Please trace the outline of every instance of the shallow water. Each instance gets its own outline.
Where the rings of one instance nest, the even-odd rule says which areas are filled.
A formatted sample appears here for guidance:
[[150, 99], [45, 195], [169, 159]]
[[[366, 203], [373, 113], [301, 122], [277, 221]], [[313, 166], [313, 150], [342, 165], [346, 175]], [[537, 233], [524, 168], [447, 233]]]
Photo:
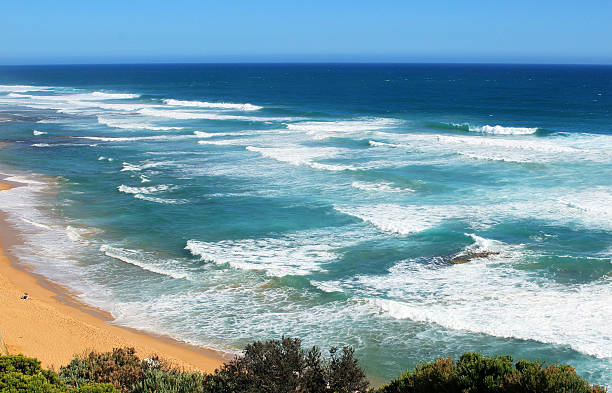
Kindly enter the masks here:
[[[27, 185], [0, 194], [1, 206], [26, 238], [16, 253], [42, 273], [80, 293], [83, 300], [112, 313], [118, 323], [225, 350], [236, 350], [251, 340], [291, 335], [320, 346], [352, 344], [371, 376], [388, 380], [417, 362], [472, 351], [573, 364], [590, 381], [612, 385], [612, 128], [612, 68], [579, 66], [369, 65], [151, 65], [147, 66], [90, 66], [0, 67], [0, 127], [2, 172]], [[453, 256], [486, 255], [463, 264], [450, 263]]]

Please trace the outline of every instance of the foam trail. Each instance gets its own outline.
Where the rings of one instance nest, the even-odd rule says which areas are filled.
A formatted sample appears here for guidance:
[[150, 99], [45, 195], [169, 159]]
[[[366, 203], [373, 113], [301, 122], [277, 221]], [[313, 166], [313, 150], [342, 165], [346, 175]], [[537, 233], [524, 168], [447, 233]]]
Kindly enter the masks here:
[[376, 227], [385, 232], [395, 233], [401, 235], [409, 235], [415, 233], [421, 232], [434, 227], [446, 218], [445, 212], [430, 206], [402, 206], [390, 204], [382, 204], [370, 206], [334, 206], [334, 209], [342, 213], [358, 218], [363, 221], [372, 224]]
[[17, 93], [21, 92], [40, 91], [53, 89], [53, 87], [43, 86], [37, 86], [17, 85], [0, 85], [0, 92], [15, 92]]
[[278, 121], [292, 121], [298, 119], [291, 117], [263, 117], [234, 115], [226, 115], [210, 112], [199, 112], [176, 110], [170, 110], [147, 108], [137, 111], [141, 114], [147, 116], [158, 117], [181, 120], [195, 120], [199, 119], [206, 120], [226, 120], [249, 121], [255, 122]]
[[500, 254], [484, 258], [474, 259], [462, 265], [428, 265], [415, 261], [405, 261], [391, 268], [386, 276], [360, 276], [358, 282], [363, 285], [363, 294], [374, 291], [390, 298], [371, 300], [391, 317], [399, 319], [409, 319], [417, 322], [434, 323], [449, 329], [480, 333], [494, 336], [536, 341], [570, 347], [579, 352], [600, 358], [612, 358], [611, 336], [612, 326], [600, 323], [612, 312], [612, 292], [610, 278], [603, 278], [587, 284], [563, 285], [515, 268], [513, 264], [524, 260], [527, 252], [519, 245], [511, 245], [472, 234], [466, 234], [476, 241], [464, 250], [489, 250]]
[[40, 131], [36, 130], [34, 130], [32, 131], [34, 136], [38, 136], [47, 134], [47, 132]]
[[322, 243], [316, 238], [300, 234], [276, 238], [230, 240], [215, 242], [205, 242], [194, 240], [189, 240], [184, 248], [204, 261], [208, 261], [223, 265], [228, 264], [233, 268], [245, 270], [265, 270], [267, 274], [272, 276], [305, 275], [322, 270], [321, 264], [334, 260], [337, 256], [329, 245]]
[[219, 103], [199, 101], [193, 101], [170, 99], [165, 99], [164, 101], [167, 105], [171, 106], [186, 107], [209, 108], [214, 109], [225, 109], [245, 111], [254, 111], [262, 109], [262, 107], [254, 105], [247, 103], [243, 104], [227, 103]]
[[155, 131], [159, 131], [180, 130], [184, 127], [168, 126], [159, 126], [153, 125], [149, 123], [143, 122], [137, 122], [131, 119], [125, 119], [113, 118], [106, 116], [97, 116], [98, 123], [105, 125], [109, 127], [123, 129], [146, 129]]
[[314, 169], [328, 170], [331, 171], [357, 170], [361, 169], [351, 165], [329, 164], [317, 162], [314, 160], [333, 158], [337, 156], [342, 151], [339, 149], [328, 147], [317, 148], [299, 147], [266, 148], [251, 146], [247, 146], [246, 150], [259, 153], [264, 157], [273, 159], [282, 162], [297, 166], [308, 166]]
[[350, 184], [353, 187], [364, 191], [373, 192], [377, 192], [400, 193], [411, 193], [415, 190], [408, 188], [404, 188], [398, 187], [388, 182], [364, 182], [356, 181]]
[[310, 121], [287, 124], [287, 128], [291, 130], [308, 131], [337, 131], [341, 132], [362, 131], [366, 131], [377, 130], [392, 127], [397, 125], [399, 121], [395, 119], [381, 118], [373, 118], [371, 119], [336, 121]]
[[160, 162], [147, 162], [140, 165], [132, 164], [125, 162], [123, 162], [123, 167], [120, 171], [141, 171], [147, 169], [170, 165], [170, 164], [174, 164], [174, 162], [168, 161], [162, 161]]
[[156, 203], [173, 205], [184, 204], [188, 203], [190, 201], [183, 199], [177, 199], [161, 198], [149, 196], [144, 194], [138, 193], [139, 194], [134, 194], [134, 197], [138, 199]]
[[469, 127], [469, 131], [482, 132], [480, 133], [499, 135], [524, 135], [535, 134], [538, 130], [538, 128], [518, 127], [506, 127], [499, 125], [491, 126], [487, 125], [480, 127]]
[[102, 245], [99, 250], [107, 256], [138, 267], [147, 271], [177, 279], [191, 279], [188, 273], [183, 271], [177, 270], [176, 266], [166, 267], [167, 263], [155, 259], [143, 252], [136, 251], [122, 248], [112, 247], [108, 245]]
[[118, 191], [129, 194], [149, 194], [171, 190], [175, 189], [177, 187], [165, 185], [152, 186], [148, 187], [133, 187], [127, 186], [123, 184], [117, 187]]

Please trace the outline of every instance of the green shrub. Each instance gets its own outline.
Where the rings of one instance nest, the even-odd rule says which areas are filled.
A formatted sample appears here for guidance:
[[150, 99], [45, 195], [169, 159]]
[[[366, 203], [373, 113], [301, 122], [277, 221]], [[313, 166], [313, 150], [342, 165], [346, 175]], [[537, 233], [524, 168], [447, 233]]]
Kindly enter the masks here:
[[71, 386], [78, 387], [86, 383], [109, 383], [121, 392], [129, 392], [133, 385], [142, 379], [149, 363], [141, 361], [135, 354], [134, 348], [117, 348], [110, 352], [102, 353], [92, 352], [87, 355], [73, 359], [68, 365], [61, 368], [59, 374], [61, 379]]
[[79, 389], [75, 389], [61, 382], [58, 376], [54, 371], [42, 369], [38, 360], [20, 355], [0, 356], [0, 393], [63, 393], [67, 392], [74, 393], [115, 393], [117, 392], [112, 385], [104, 384], [90, 384], [82, 385]]
[[45, 378], [42, 374], [36, 374], [30, 375], [17, 372], [8, 372], [6, 373], [0, 373], [0, 392], [5, 393], [23, 392], [32, 393], [55, 393], [66, 392], [67, 390], [63, 389], [61, 385], [52, 383]]
[[174, 371], [169, 371], [152, 368], [146, 371], [142, 379], [133, 386], [131, 393], [162, 393], [166, 392], [179, 393], [203, 393], [208, 392], [207, 387], [207, 376], [199, 373], [194, 373]]
[[263, 393], [287, 393], [299, 391], [305, 393], [333, 392], [342, 393], [367, 391], [369, 384], [363, 371], [359, 366], [352, 349], [345, 347], [340, 355], [335, 347], [330, 350], [330, 360], [322, 359], [319, 349], [314, 347], [307, 352], [301, 346], [301, 339], [284, 338], [281, 340], [271, 340], [264, 342], [257, 341], [247, 346], [243, 357], [237, 357], [222, 368], [221, 373], [227, 376], [230, 384], [227, 388], [236, 392]]
[[419, 364], [414, 369], [403, 374], [397, 379], [379, 389], [377, 393], [422, 393], [429, 392], [452, 393], [606, 393], [606, 389], [600, 386], [590, 384], [577, 375], [573, 367], [562, 365], [547, 365], [543, 363], [520, 360], [514, 365], [511, 357], [503, 356], [485, 357], [476, 353], [464, 353], [457, 363], [453, 363], [451, 358], [438, 359], [437, 361]]

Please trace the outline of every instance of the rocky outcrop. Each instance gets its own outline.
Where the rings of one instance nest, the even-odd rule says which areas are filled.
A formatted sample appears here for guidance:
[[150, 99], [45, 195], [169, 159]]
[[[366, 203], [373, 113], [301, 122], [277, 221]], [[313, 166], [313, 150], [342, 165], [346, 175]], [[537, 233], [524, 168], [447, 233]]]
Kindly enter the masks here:
[[492, 255], [498, 255], [499, 252], [484, 250], [486, 251], [481, 251], [467, 252], [457, 255], [451, 258], [450, 261], [453, 264], [461, 264], [469, 262], [475, 259], [485, 258]]

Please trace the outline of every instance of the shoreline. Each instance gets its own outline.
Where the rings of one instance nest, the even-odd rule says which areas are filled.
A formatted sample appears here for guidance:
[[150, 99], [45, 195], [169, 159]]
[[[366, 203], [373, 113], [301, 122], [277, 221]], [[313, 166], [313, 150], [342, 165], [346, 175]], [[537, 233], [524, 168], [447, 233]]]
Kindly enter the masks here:
[[[8, 245], [17, 243], [19, 235], [7, 222], [3, 213], [0, 220], [3, 225], [0, 231], [0, 332], [10, 354], [21, 354], [40, 359], [43, 367], [56, 369], [69, 363], [75, 356], [93, 350], [100, 352], [110, 351], [114, 348], [127, 346], [135, 348], [138, 355], [142, 358], [156, 354], [178, 367], [190, 371], [212, 372], [234, 356], [232, 355], [193, 345], [166, 336], [158, 335], [112, 324], [113, 319], [111, 314], [81, 302], [67, 289], [30, 270], [17, 262], [15, 256], [10, 254]], [[16, 186], [0, 181], [0, 193]], [[21, 300], [25, 292], [29, 295], [29, 300]]]

